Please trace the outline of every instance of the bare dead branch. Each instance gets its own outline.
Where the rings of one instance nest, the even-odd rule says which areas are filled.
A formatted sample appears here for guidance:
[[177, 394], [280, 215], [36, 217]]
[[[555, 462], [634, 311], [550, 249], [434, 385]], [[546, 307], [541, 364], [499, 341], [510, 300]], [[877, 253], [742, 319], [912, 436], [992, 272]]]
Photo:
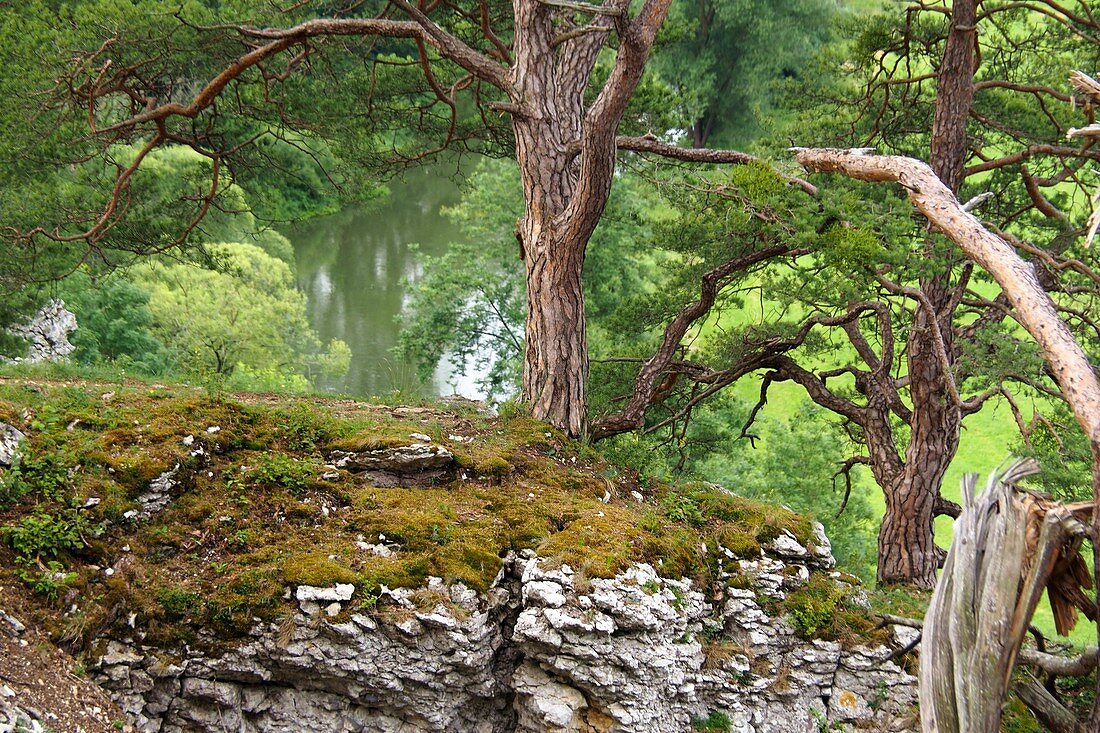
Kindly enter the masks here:
[[896, 182], [904, 186], [912, 202], [926, 217], [995, 278], [1014, 307], [1019, 321], [1038, 342], [1075, 414], [1093, 444], [1100, 446], [1100, 381], [1084, 352], [1058, 314], [1056, 308], [1036, 279], [1034, 272], [1003, 239], [991, 233], [972, 215], [963, 211], [954, 196], [923, 162], [903, 157], [852, 155], [842, 150], [818, 149], [801, 151], [797, 155], [799, 162], [809, 170], [840, 173], [856, 179], [872, 182]]
[[1045, 672], [1059, 676], [1086, 676], [1096, 669], [1099, 656], [1097, 646], [1087, 648], [1083, 653], [1075, 657], [1067, 657], [1043, 652], [1022, 647], [1018, 657], [1019, 663], [1023, 664], [1034, 665]]
[[[618, 136], [615, 141], [618, 149], [634, 152], [655, 154], [667, 158], [686, 162], [724, 164], [733, 164], [764, 163], [762, 159], [752, 155], [737, 151], [699, 148], [687, 148], [664, 143], [653, 137], [648, 136], [636, 137]], [[817, 188], [801, 178], [785, 175], [776, 171], [776, 173], [793, 185], [797, 186], [812, 196], [817, 196]]]
[[616, 16], [623, 16], [626, 10], [621, 7], [597, 5], [579, 2], [570, 2], [566, 0], [538, 0], [541, 4], [556, 8], [589, 14], [597, 15]]

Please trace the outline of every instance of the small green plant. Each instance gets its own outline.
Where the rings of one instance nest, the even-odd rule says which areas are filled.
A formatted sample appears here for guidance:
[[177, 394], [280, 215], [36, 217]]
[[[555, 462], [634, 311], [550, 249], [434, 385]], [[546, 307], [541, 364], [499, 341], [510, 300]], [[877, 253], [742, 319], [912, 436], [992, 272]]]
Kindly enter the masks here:
[[839, 721], [829, 722], [826, 715], [815, 708], [811, 708], [810, 712], [816, 727], [817, 733], [839, 733], [845, 729]]
[[45, 596], [51, 600], [56, 600], [60, 590], [75, 581], [77, 574], [72, 572], [68, 572], [63, 564], [56, 560], [51, 560], [44, 563], [25, 558], [17, 558], [16, 562], [20, 567], [16, 571], [17, 577], [37, 594]]
[[433, 524], [431, 528], [430, 541], [440, 545], [446, 545], [452, 540], [453, 536], [454, 528], [450, 525], [442, 527], [438, 524]]
[[868, 707], [873, 711], [878, 711], [887, 700], [888, 699], [889, 691], [885, 681], [880, 681], [878, 684], [872, 697], [868, 702]]
[[81, 548], [86, 544], [83, 535], [87, 533], [96, 534], [102, 532], [103, 526], [93, 527], [82, 513], [72, 507], [53, 515], [38, 506], [33, 513], [23, 519], [17, 525], [0, 528], [0, 533], [4, 538], [21, 557], [29, 559], [48, 558], [56, 558], [60, 553]]
[[170, 620], [179, 620], [197, 613], [202, 607], [202, 601], [199, 595], [186, 589], [178, 588], [165, 588], [160, 591], [157, 598], [159, 603]]
[[337, 435], [338, 427], [331, 415], [317, 410], [306, 404], [299, 403], [289, 409], [279, 411], [275, 414], [280, 422], [281, 433], [289, 450], [313, 450], [326, 443]]
[[269, 453], [260, 457], [256, 465], [247, 472], [248, 479], [254, 484], [273, 487], [277, 486], [285, 488], [293, 495], [299, 497], [306, 493], [314, 474], [314, 467], [308, 462], [301, 461], [283, 453]]
[[703, 625], [698, 634], [704, 643], [711, 643], [715, 642], [721, 638], [724, 631], [722, 624], [707, 620]]
[[362, 588], [357, 603], [357, 608], [361, 610], [369, 610], [375, 608], [381, 596], [380, 591], [370, 591]]
[[682, 494], [670, 493], [663, 498], [662, 505], [666, 517], [670, 520], [684, 522], [696, 526], [701, 526], [707, 522], [697, 502], [692, 497]]
[[803, 586], [789, 595], [784, 603], [788, 618], [797, 633], [804, 638], [814, 638], [822, 635], [834, 621], [838, 611], [838, 607], [844, 596], [843, 590], [829, 579], [814, 577]]
[[660, 591], [661, 585], [659, 581], [655, 579], [650, 579], [641, 585], [642, 589], [646, 591], [650, 596]]
[[236, 551], [242, 551], [247, 549], [251, 538], [249, 530], [245, 529], [240, 529], [235, 532], [228, 538], [227, 543], [230, 548]]
[[732, 723], [728, 715], [722, 712], [715, 711], [710, 713], [706, 718], [694, 718], [691, 722], [691, 727], [693, 731], [698, 731], [701, 733], [727, 733], [731, 730]]
[[530, 415], [530, 411], [527, 406], [515, 400], [506, 400], [499, 405], [497, 409], [499, 417], [503, 420], [509, 420], [518, 417], [525, 417]]
[[64, 497], [68, 479], [68, 467], [63, 453], [48, 453], [41, 455], [34, 455], [26, 451], [18, 455], [12, 465], [0, 479], [0, 507], [14, 504], [29, 495], [34, 495], [48, 501], [59, 501]]

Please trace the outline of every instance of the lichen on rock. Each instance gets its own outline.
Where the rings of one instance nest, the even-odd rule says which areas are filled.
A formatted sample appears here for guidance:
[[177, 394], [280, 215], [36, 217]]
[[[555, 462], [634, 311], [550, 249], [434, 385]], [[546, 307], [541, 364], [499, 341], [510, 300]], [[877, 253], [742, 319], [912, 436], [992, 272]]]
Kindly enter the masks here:
[[[883, 725], [901, 720], [915, 701], [915, 680], [891, 661], [889, 648], [800, 639], [786, 619], [769, 615], [749, 590], [729, 589], [726, 602], [719, 609], [689, 580], [662, 579], [650, 565], [635, 565], [611, 579], [583, 579], [570, 566], [549, 562], [529, 552], [508, 557], [497, 580], [485, 594], [432, 577], [424, 594], [406, 589], [388, 590], [373, 612], [354, 612], [352, 586], [296, 589], [301, 611], [283, 624], [259, 624], [242, 644], [219, 654], [190, 649], [171, 662], [164, 651], [131, 641], [124, 648], [114, 643], [101, 658], [97, 675], [143, 730], [165, 733], [197, 729], [207, 731], [445, 731], [457, 733], [559, 733], [601, 730], [646, 733], [678, 733], [711, 711], [721, 710], [742, 733], [780, 733], [808, 729], [812, 721]], [[339, 612], [318, 617], [321, 603], [337, 604]]]

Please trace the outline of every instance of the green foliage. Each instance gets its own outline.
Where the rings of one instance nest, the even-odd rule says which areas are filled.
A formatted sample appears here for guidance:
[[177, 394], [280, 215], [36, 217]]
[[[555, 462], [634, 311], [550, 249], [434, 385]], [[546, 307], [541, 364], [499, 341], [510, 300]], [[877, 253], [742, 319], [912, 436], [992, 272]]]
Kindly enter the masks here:
[[304, 296], [296, 290], [289, 265], [266, 254], [254, 244], [207, 244], [206, 249], [217, 269], [208, 269], [185, 263], [147, 261], [132, 269], [134, 281], [148, 293], [153, 333], [167, 348], [173, 367], [185, 373], [229, 376], [240, 370], [236, 386], [280, 387], [301, 392], [307, 383], [302, 373], [309, 364], [313, 369], [346, 370], [350, 355], [345, 344], [333, 341], [326, 355], [314, 356], [323, 351], [306, 318]]
[[3, 537], [19, 556], [28, 559], [57, 558], [60, 554], [81, 548], [85, 543], [84, 534], [98, 531], [81, 511], [73, 508], [65, 509], [55, 513], [51, 513], [40, 507], [16, 524], [0, 528]]
[[1055, 403], [1043, 421], [1035, 421], [1027, 439], [1018, 438], [1012, 450], [1015, 454], [1038, 458], [1042, 471], [1028, 481], [1060, 500], [1070, 502], [1092, 499], [1091, 454], [1087, 438], [1065, 403]]
[[165, 370], [167, 363], [167, 349], [152, 333], [154, 319], [149, 307], [149, 293], [122, 276], [108, 277], [98, 282], [93, 281], [84, 270], [80, 270], [65, 280], [62, 287], [66, 305], [77, 317], [78, 327], [70, 339], [76, 349], [72, 357], [83, 364], [112, 362], [144, 374], [159, 374]]
[[180, 620], [192, 616], [201, 611], [203, 605], [201, 596], [183, 588], [176, 587], [174, 588], [162, 588], [157, 595], [157, 600], [170, 620]]
[[824, 628], [833, 623], [844, 594], [840, 587], [830, 579], [814, 577], [799, 589], [789, 594], [783, 603], [789, 620], [797, 633], [805, 639], [817, 638]]
[[11, 467], [0, 476], [0, 508], [16, 503], [26, 496], [31, 495], [45, 501], [59, 501], [64, 497], [70, 468], [70, 458], [66, 455], [43, 451], [33, 451], [25, 447], [17, 456]]
[[705, 718], [694, 718], [691, 722], [691, 730], [703, 733], [727, 733], [731, 730], [732, 722], [727, 714], [717, 711], [713, 711]]
[[298, 403], [278, 411], [278, 418], [281, 425], [281, 433], [288, 449], [296, 451], [309, 451], [321, 449], [342, 432], [342, 427], [329, 412], [303, 403]]
[[[514, 162], [485, 160], [474, 173], [460, 203], [447, 211], [463, 228], [464, 241], [452, 244], [446, 255], [426, 261], [425, 274], [412, 291], [412, 299], [397, 348], [398, 352], [418, 365], [421, 378], [426, 380], [446, 353], [451, 354], [454, 367], [461, 373], [470, 362], [487, 373], [483, 385], [489, 394], [503, 396], [514, 392], [519, 380], [523, 349], [525, 304], [524, 273], [515, 238], [515, 222], [522, 212], [518, 169]], [[656, 264], [644, 245], [651, 221], [662, 213], [655, 208], [654, 191], [637, 178], [625, 174], [617, 179], [606, 211], [589, 244], [583, 272], [589, 340], [595, 350], [596, 344], [610, 338], [608, 317], [627, 294], [648, 290], [646, 283]]]
[[[729, 486], [739, 494], [765, 501], [779, 503], [816, 518], [824, 524], [840, 568], [859, 577], [872, 578], [876, 555], [877, 524], [869, 497], [860, 492], [858, 476], [843, 512], [838, 514], [843, 499], [844, 479], [836, 475], [843, 456], [853, 449], [829, 422], [823, 409], [802, 402], [786, 420], [767, 418], [759, 421], [751, 430], [756, 435], [755, 446], [747, 440], [731, 441], [724, 453], [714, 453], [694, 470]], [[737, 420], [733, 414], [725, 419]]]
[[778, 107], [773, 88], [780, 79], [802, 79], [808, 61], [818, 47], [828, 39], [835, 4], [818, 0], [783, 0], [763, 4], [751, 0], [708, 0], [697, 3], [674, 3], [660, 37], [660, 44], [652, 64], [653, 71], [672, 93], [664, 93], [661, 106], [668, 108], [670, 98], [678, 119], [658, 130], [678, 127], [689, 132], [694, 145], [710, 147], [741, 147], [773, 123], [783, 113]]
[[462, 226], [465, 241], [454, 243], [444, 256], [426, 261], [424, 278], [413, 287], [411, 302], [397, 346], [398, 354], [418, 365], [420, 379], [428, 379], [446, 352], [452, 354], [451, 362], [460, 372], [471, 359], [486, 373], [483, 387], [491, 394], [509, 394], [517, 383], [523, 346], [524, 291], [522, 262], [518, 259], [514, 234], [515, 221], [522, 211], [517, 166], [503, 161], [485, 161], [479, 166], [461, 203], [447, 212]]
[[258, 458], [255, 465], [250, 467], [246, 475], [249, 482], [262, 487], [281, 487], [287, 489], [292, 495], [301, 496], [307, 491], [318, 467], [310, 462], [303, 461], [283, 453], [265, 453]]
[[78, 577], [76, 573], [67, 571], [62, 563], [56, 560], [49, 560], [44, 563], [26, 558], [17, 558], [17, 563], [19, 567], [16, 571], [16, 576], [34, 592], [51, 600], [56, 600], [60, 590], [74, 583]]
[[679, 521], [698, 526], [705, 524], [706, 518], [702, 513], [697, 502], [691, 496], [674, 493], [669, 493], [662, 499], [662, 507], [666, 517], [674, 521]]

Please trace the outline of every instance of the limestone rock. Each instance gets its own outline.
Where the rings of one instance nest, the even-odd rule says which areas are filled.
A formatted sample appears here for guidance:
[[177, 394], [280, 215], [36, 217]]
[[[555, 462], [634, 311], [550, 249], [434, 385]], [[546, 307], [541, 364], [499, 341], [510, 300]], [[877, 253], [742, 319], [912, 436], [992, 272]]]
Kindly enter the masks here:
[[[95, 673], [141, 730], [174, 733], [185, 731], [324, 731], [490, 733], [682, 733], [694, 720], [718, 711], [727, 715], [738, 733], [785, 733], [838, 724], [871, 729], [901, 720], [915, 700], [915, 680], [889, 660], [889, 649], [847, 648], [836, 642], [800, 639], [786, 620], [770, 616], [752, 589], [726, 588], [719, 607], [689, 581], [662, 578], [651, 565], [635, 565], [613, 578], [579, 580], [572, 568], [525, 553], [509, 556], [492, 587], [485, 593], [430, 577], [427, 592], [382, 588], [373, 611], [333, 617], [354, 596], [353, 586], [298, 587], [294, 595], [302, 607], [287, 622], [259, 624], [236, 648], [196, 644], [181, 650], [161, 650], [120, 642], [108, 646]], [[809, 562], [814, 552], [782, 545], [754, 562], [781, 580], [768, 591], [780, 597], [802, 582], [805, 565], [777, 557], [780, 551]]]
[[151, 482], [146, 492], [139, 496], [138, 501], [141, 505], [141, 510], [130, 510], [124, 514], [124, 518], [137, 520], [146, 519], [163, 510], [172, 500], [172, 492], [178, 484], [175, 478], [181, 467], [178, 463], [174, 468], [161, 474]]
[[402, 486], [434, 481], [445, 476], [455, 465], [455, 456], [445, 447], [424, 442], [417, 442], [409, 445], [358, 452], [334, 451], [329, 455], [329, 463], [336, 468], [364, 474], [367, 480], [378, 486]]
[[19, 446], [25, 438], [24, 434], [13, 426], [4, 423], [0, 423], [0, 466], [6, 467], [11, 466], [19, 452]]
[[28, 363], [37, 363], [47, 361], [60, 361], [66, 359], [75, 348], [68, 340], [68, 335], [77, 329], [76, 315], [66, 309], [63, 300], [53, 299], [44, 305], [28, 322], [10, 327], [9, 332], [27, 339], [29, 346], [27, 356], [16, 360]]
[[354, 584], [347, 584], [337, 583], [334, 587], [324, 588], [304, 585], [298, 586], [295, 592], [295, 596], [299, 603], [300, 610], [307, 615], [311, 616], [316, 615], [323, 610], [327, 616], [332, 617], [338, 615], [342, 610], [341, 602], [349, 601], [353, 596], [355, 588]]
[[539, 730], [548, 733], [577, 733], [582, 730], [582, 719], [580, 713], [588, 707], [585, 696], [577, 690], [556, 682], [534, 664], [524, 662], [513, 676], [513, 684], [517, 696], [518, 728], [525, 730]]
[[0, 733], [46, 733], [54, 729], [48, 725], [42, 712], [30, 707], [22, 705], [14, 691], [6, 685], [0, 685]]

